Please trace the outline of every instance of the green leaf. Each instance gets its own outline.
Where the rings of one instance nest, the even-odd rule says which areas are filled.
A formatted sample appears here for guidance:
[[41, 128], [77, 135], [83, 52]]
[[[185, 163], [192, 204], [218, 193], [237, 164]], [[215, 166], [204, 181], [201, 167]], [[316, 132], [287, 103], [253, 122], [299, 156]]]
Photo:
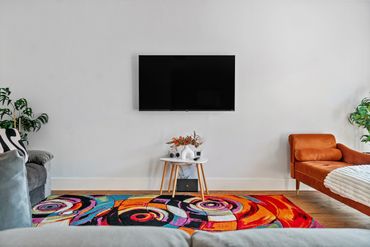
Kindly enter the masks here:
[[30, 107], [26, 107], [23, 111], [22, 113], [28, 116], [32, 117], [32, 115], [33, 113], [31, 108]]
[[9, 89], [10, 88], [0, 88], [0, 95], [4, 95], [8, 96], [12, 93], [11, 92]]
[[[351, 124], [356, 125], [361, 128], [365, 128], [369, 133], [370, 131], [370, 98], [368, 97], [367, 97], [362, 100], [360, 104], [356, 107], [354, 112], [350, 113], [348, 119]], [[360, 138], [362, 142], [370, 142], [370, 135], [364, 135]]]
[[9, 97], [9, 96], [11, 93], [9, 89], [10, 88], [0, 88], [0, 101], [4, 106], [4, 104], [9, 105], [11, 102], [10, 98]]
[[33, 126], [32, 119], [28, 118], [30, 117], [24, 116], [22, 116], [17, 119], [17, 121], [18, 123], [20, 118], [21, 122], [21, 125], [24, 131], [28, 132], [32, 131]]
[[15, 101], [14, 105], [16, 110], [18, 110], [18, 111], [23, 109], [27, 107], [28, 105], [27, 100], [24, 98], [20, 98], [22, 99], [17, 99], [19, 100]]
[[14, 128], [13, 124], [15, 123], [11, 120], [2, 120], [4, 121], [0, 121], [0, 128], [6, 129], [13, 128]]
[[48, 123], [49, 119], [48, 115], [45, 113], [43, 113], [37, 117], [37, 120], [41, 122], [43, 124], [44, 124]]
[[2, 120], [4, 116], [12, 116], [12, 111], [10, 109], [6, 108], [0, 108], [0, 120]]

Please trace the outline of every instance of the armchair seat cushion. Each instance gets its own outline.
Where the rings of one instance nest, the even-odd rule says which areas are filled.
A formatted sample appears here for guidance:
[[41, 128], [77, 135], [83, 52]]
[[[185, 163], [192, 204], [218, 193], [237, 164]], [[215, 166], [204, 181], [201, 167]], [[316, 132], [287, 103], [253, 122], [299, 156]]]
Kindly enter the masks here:
[[328, 174], [333, 170], [337, 168], [348, 166], [349, 164], [344, 162], [336, 161], [306, 161], [304, 162], [297, 162], [295, 163], [296, 171], [297, 172], [301, 173], [320, 181], [323, 181]]
[[41, 165], [33, 163], [27, 163], [26, 166], [27, 172], [27, 176], [29, 192], [45, 184], [46, 182], [47, 173], [45, 167]]

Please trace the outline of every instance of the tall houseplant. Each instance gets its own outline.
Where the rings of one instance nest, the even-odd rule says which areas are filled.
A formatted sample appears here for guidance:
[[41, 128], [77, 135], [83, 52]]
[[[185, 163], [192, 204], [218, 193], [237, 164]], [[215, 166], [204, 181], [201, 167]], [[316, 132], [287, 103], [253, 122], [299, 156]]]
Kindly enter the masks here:
[[361, 142], [368, 143], [370, 142], [370, 98], [366, 96], [361, 102], [349, 116], [349, 122], [354, 125], [357, 125], [358, 127], [366, 129], [368, 134], [362, 135], [361, 138]]
[[42, 125], [47, 123], [49, 119], [48, 115], [45, 112], [35, 116], [32, 109], [28, 104], [28, 102], [25, 98], [21, 98], [16, 100], [10, 98], [11, 92], [8, 88], [0, 88], [0, 128], [6, 128], [4, 129], [12, 128], [16, 128], [20, 133], [22, 140], [28, 144], [28, 133], [33, 132], [39, 131]]

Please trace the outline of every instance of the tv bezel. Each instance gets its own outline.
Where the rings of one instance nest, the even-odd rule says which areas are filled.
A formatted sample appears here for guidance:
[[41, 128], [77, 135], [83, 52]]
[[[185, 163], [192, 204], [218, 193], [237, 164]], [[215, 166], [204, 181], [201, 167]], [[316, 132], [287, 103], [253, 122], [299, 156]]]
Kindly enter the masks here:
[[[206, 112], [208, 111], [213, 112], [234, 112], [235, 110], [235, 98], [236, 100], [235, 93], [236, 92], [235, 87], [236, 82], [235, 79], [235, 61], [236, 55], [167, 55], [139, 54], [138, 57], [138, 107], [139, 111], [146, 111], [150, 112], [155, 111], [164, 111], [185, 112], [197, 112], [201, 111]], [[168, 109], [164, 108], [158, 109], [150, 109], [142, 108], [140, 104], [140, 57], [162, 57], [160, 56], [167, 57], [232, 57], [234, 58], [233, 63], [234, 61], [233, 86], [233, 103], [232, 108], [228, 109], [200, 109], [202, 108], [196, 109]]]

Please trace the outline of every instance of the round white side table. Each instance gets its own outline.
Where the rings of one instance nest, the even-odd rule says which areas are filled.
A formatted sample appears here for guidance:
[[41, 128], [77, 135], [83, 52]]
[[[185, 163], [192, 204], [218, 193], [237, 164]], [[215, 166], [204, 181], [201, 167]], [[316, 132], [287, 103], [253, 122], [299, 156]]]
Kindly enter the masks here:
[[[172, 184], [172, 197], [174, 197], [176, 193], [176, 188], [179, 168], [181, 165], [196, 164], [199, 184], [202, 199], [204, 202], [204, 192], [209, 193], [207, 184], [204, 172], [203, 164], [207, 163], [209, 159], [201, 158], [197, 160], [184, 160], [176, 158], [160, 158], [160, 160], [164, 162], [164, 165], [162, 177], [160, 189], [160, 195], [162, 195], [162, 191], [165, 178], [168, 166], [171, 165], [171, 170], [170, 177], [168, 185], [168, 192], [170, 192], [171, 190], [171, 186]], [[205, 190], [205, 192], [203, 188], [203, 183], [204, 181]]]

